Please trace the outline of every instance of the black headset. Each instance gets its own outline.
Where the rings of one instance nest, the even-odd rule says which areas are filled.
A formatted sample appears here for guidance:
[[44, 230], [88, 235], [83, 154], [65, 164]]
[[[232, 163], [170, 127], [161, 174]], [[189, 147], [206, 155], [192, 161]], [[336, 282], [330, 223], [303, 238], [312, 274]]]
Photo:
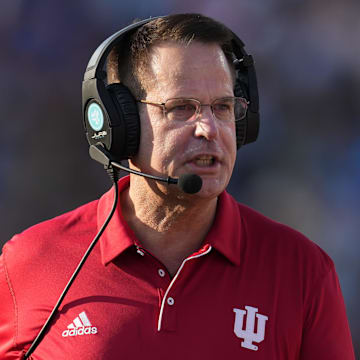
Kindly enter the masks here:
[[[105, 40], [92, 55], [85, 71], [82, 89], [83, 120], [87, 139], [90, 145], [102, 143], [111, 154], [114, 160], [120, 161], [130, 158], [138, 152], [140, 137], [140, 123], [137, 102], [127, 87], [120, 83], [106, 84], [106, 74], [103, 69], [108, 56], [113, 47], [121, 42], [127, 36], [143, 25], [161, 16], [140, 21], [123, 28]], [[259, 130], [259, 102], [256, 75], [253, 58], [244, 51], [244, 43], [232, 32], [233, 63], [236, 71], [236, 79], [234, 92], [235, 96], [242, 96], [250, 102], [245, 119], [236, 122], [236, 137], [237, 147], [256, 141]]]

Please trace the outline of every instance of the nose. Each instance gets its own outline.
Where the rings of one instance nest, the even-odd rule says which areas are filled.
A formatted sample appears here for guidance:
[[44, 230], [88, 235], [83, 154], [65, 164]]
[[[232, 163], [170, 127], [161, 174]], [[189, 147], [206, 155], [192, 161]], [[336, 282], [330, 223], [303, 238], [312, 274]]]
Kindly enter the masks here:
[[207, 105], [201, 107], [201, 110], [197, 117], [195, 131], [194, 135], [197, 137], [204, 138], [209, 141], [215, 140], [218, 135], [218, 125], [217, 121], [213, 115], [211, 107]]

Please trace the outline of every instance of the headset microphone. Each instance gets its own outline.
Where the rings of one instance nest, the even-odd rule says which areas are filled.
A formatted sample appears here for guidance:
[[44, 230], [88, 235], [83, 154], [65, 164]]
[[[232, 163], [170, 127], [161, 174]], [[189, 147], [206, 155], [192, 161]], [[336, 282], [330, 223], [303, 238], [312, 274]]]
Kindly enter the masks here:
[[200, 191], [202, 185], [202, 181], [201, 177], [195, 174], [186, 174], [182, 175], [178, 178], [173, 178], [169, 176], [167, 178], [155, 176], [131, 169], [122, 165], [118, 163], [113, 160], [111, 155], [105, 148], [101, 143], [94, 145], [90, 145], [89, 152], [90, 157], [103, 165], [104, 165], [105, 169], [108, 169], [112, 166], [127, 172], [131, 173], [158, 181], [162, 182], [166, 182], [168, 184], [177, 184], [180, 189], [184, 192], [190, 194], [194, 194]]
[[199, 176], [195, 174], [184, 174], [179, 177], [178, 182], [178, 187], [184, 192], [190, 194], [194, 194], [200, 191], [200, 190], [202, 186], [202, 178]]

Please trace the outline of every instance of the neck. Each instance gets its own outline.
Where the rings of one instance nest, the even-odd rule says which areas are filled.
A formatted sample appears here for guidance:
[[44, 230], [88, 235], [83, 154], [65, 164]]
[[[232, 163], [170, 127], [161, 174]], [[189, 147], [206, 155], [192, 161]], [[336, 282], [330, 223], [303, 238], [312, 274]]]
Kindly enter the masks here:
[[192, 195], [185, 195], [174, 187], [158, 186], [155, 182], [132, 176], [130, 183], [130, 188], [122, 194], [121, 201], [122, 210], [125, 219], [134, 232], [142, 246], [160, 260], [168, 269], [172, 276], [181, 264], [183, 260], [199, 248], [211, 227], [216, 212], [217, 198], [209, 199], [202, 199]]

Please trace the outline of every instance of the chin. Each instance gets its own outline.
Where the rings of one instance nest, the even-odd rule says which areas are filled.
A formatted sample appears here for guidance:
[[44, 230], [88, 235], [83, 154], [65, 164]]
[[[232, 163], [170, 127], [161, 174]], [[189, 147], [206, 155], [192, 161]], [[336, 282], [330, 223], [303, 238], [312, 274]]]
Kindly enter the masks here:
[[209, 179], [203, 178], [203, 184], [201, 190], [196, 194], [197, 196], [205, 199], [206, 198], [210, 199], [218, 197], [226, 188], [227, 184], [227, 182], [223, 181], [219, 181], [218, 179], [212, 180], [214, 179]]

